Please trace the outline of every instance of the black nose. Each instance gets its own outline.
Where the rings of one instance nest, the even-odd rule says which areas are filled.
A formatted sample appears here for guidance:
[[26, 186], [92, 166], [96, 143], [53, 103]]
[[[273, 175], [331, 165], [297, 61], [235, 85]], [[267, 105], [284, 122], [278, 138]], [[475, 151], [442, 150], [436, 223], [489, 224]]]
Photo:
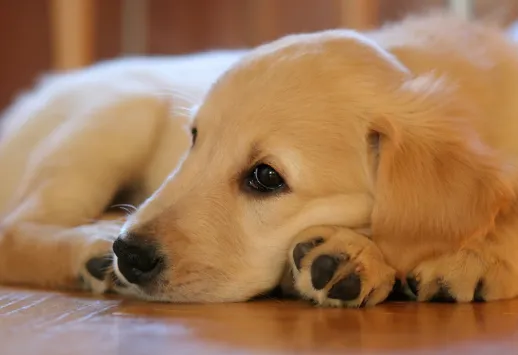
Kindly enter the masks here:
[[159, 255], [155, 246], [149, 243], [136, 241], [137, 237], [121, 236], [114, 241], [113, 250], [117, 258], [117, 266], [122, 275], [126, 278], [128, 282], [139, 285], [149, 281], [159, 274], [163, 265], [162, 259]]

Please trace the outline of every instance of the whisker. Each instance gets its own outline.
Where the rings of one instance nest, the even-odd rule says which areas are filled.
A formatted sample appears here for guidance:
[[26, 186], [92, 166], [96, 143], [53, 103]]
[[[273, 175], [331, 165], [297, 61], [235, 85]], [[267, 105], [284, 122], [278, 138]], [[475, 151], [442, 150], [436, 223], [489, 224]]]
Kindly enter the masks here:
[[109, 209], [113, 208], [117, 208], [125, 212], [126, 213], [126, 217], [128, 217], [133, 213], [137, 211], [137, 209], [134, 205], [128, 204], [114, 204], [109, 207]]
[[166, 88], [157, 93], [160, 95], [174, 96], [180, 99], [186, 100], [192, 102], [199, 101], [200, 99], [200, 95], [195, 93], [191, 94], [185, 91], [179, 91], [178, 89], [172, 88]]
[[109, 207], [112, 208], [126, 208], [127, 210], [131, 210], [132, 212], [136, 212], [138, 208], [131, 204], [115, 204]]

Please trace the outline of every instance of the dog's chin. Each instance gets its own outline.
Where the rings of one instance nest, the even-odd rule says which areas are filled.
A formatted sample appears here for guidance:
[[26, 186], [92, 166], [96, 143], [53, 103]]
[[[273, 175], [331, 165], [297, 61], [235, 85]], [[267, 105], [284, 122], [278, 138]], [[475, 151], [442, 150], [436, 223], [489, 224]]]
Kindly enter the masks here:
[[113, 287], [115, 292], [126, 297], [151, 302], [176, 303], [190, 303], [194, 304], [205, 303], [214, 303], [229, 302], [226, 300], [221, 300], [216, 297], [202, 297], [181, 292], [171, 292], [171, 290], [164, 290], [159, 287], [159, 282], [154, 282], [143, 286], [139, 286], [131, 283], [122, 275], [115, 262], [113, 275], [114, 273]]
[[[171, 303], [189, 303], [193, 304], [208, 303], [230, 303], [254, 301], [260, 299], [273, 299], [300, 298], [293, 287], [293, 279], [288, 268], [284, 269], [284, 275], [277, 285], [260, 292], [247, 292], [244, 290], [239, 294], [232, 292], [229, 294], [228, 287], [223, 288], [228, 292], [214, 292], [210, 293], [204, 292], [195, 292], [191, 289], [187, 290], [180, 285], [171, 285], [167, 282], [156, 280], [143, 285], [137, 285], [130, 282], [126, 279], [119, 269], [117, 263], [117, 258], [115, 257], [112, 266], [113, 270], [112, 275], [112, 287], [114, 292], [126, 297], [145, 301]], [[212, 287], [214, 291], [218, 287]], [[239, 286], [231, 289], [239, 289]], [[205, 284], [203, 289], [208, 288]]]
[[113, 288], [116, 293], [128, 298], [150, 302], [167, 303], [197, 304], [218, 303], [231, 303], [255, 301], [265, 299], [280, 299], [293, 298], [293, 295], [286, 293], [283, 287], [279, 285], [267, 291], [248, 297], [230, 299], [218, 297], [215, 295], [212, 297], [202, 297], [194, 295], [181, 294], [177, 292], [170, 292], [157, 289], [157, 287], [144, 287], [129, 283], [119, 271], [115, 268], [114, 272], [115, 278], [113, 284]]

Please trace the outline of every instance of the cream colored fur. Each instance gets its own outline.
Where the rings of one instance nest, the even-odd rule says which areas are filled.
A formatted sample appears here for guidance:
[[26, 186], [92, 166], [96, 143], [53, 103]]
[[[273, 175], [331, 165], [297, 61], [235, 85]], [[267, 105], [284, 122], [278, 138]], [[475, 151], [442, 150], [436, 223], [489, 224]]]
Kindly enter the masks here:
[[[0, 210], [3, 214], [0, 247], [0, 282], [76, 288], [78, 276], [97, 293], [112, 289], [146, 299], [179, 302], [243, 301], [278, 284], [288, 263], [293, 277], [287, 279], [301, 296], [329, 306], [374, 305], [386, 299], [397, 277], [404, 282], [409, 274], [419, 282], [418, 300], [425, 301], [444, 288], [459, 302], [473, 301], [475, 294], [489, 301], [518, 296], [518, 217], [516, 164], [518, 157], [518, 49], [500, 30], [483, 24], [470, 24], [441, 14], [407, 20], [368, 34], [340, 30], [289, 36], [247, 52], [231, 52], [173, 59], [125, 60], [50, 79], [13, 106], [6, 115], [0, 147]], [[123, 238], [133, 234], [158, 245], [168, 264], [154, 284], [142, 288], [127, 283], [114, 262], [115, 273], [125, 287], [92, 278], [83, 268], [88, 259], [106, 253], [119, 232]], [[260, 162], [274, 167], [287, 182], [288, 190], [273, 196], [257, 195], [243, 188], [243, 178]], [[145, 201], [125, 222], [114, 221], [85, 224], [101, 215], [116, 192], [123, 187], [135, 187], [135, 204]], [[323, 288], [315, 287], [312, 267], [322, 255], [332, 255], [340, 264]], [[351, 299], [331, 297], [333, 287], [354, 273], [361, 282], [361, 291]], [[293, 255], [299, 243], [314, 243], [297, 268]], [[198, 128], [196, 144], [191, 147], [190, 126]]]

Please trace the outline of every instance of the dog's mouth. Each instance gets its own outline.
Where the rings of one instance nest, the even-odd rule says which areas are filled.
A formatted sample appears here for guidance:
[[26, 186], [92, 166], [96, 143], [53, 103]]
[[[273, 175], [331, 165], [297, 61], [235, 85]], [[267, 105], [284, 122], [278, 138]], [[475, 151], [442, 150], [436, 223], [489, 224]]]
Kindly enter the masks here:
[[112, 281], [112, 285], [117, 291], [120, 289], [137, 289], [141, 290], [140, 286], [130, 282], [122, 273], [119, 268], [117, 261], [117, 257], [115, 256], [113, 257], [112, 266], [112, 278], [111, 283]]
[[107, 276], [109, 278], [107, 281], [109, 284], [109, 292], [112, 293], [122, 295], [128, 297], [153, 301], [154, 298], [151, 292], [147, 292], [146, 288], [140, 286], [132, 283], [127, 280], [118, 269], [116, 257], [115, 257], [110, 268], [111, 270]]

